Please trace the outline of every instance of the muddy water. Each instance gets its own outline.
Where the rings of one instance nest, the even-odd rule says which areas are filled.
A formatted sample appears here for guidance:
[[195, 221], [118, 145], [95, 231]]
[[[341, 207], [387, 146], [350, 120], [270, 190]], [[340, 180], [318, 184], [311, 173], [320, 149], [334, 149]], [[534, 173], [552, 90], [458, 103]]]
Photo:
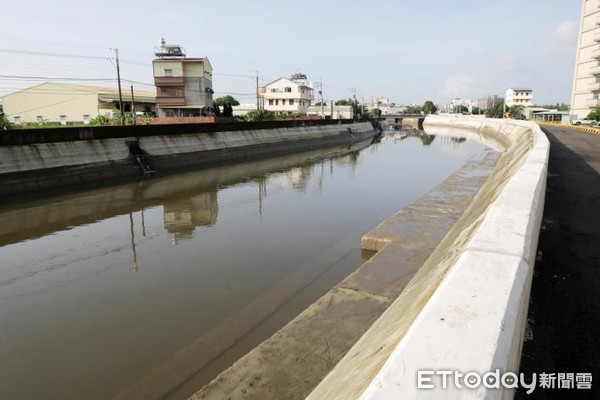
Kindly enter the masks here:
[[445, 138], [388, 136], [378, 145], [359, 144], [351, 148], [336, 148], [213, 169], [187, 172], [144, 182], [92, 190], [45, 199], [25, 200], [0, 207], [0, 399], [27, 399], [185, 398], [275, 331], [355, 269], [369, 256], [360, 251], [360, 237], [388, 216], [425, 193], [483, 148], [476, 143]]

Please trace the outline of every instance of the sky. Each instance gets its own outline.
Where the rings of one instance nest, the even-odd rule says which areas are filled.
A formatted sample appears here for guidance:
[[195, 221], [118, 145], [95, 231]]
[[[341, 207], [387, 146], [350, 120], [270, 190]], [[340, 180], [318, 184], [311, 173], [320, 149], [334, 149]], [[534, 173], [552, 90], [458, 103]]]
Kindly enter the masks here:
[[0, 31], [0, 96], [49, 78], [87, 79], [81, 83], [116, 87], [116, 70], [111, 49], [119, 48], [121, 72], [126, 87], [153, 91], [152, 63], [154, 50], [162, 36], [168, 44], [178, 44], [185, 48], [188, 57], [208, 57], [214, 69], [213, 88], [216, 96], [231, 94], [242, 103], [254, 103], [256, 74], [261, 84], [300, 71], [313, 81], [322, 82], [325, 101], [356, 96], [359, 101], [370, 101], [376, 96], [383, 96], [393, 102], [422, 104], [426, 100], [448, 104], [453, 98], [474, 99], [493, 94], [503, 97], [508, 87], [528, 87], [533, 89], [535, 104], [570, 103], [581, 4], [580, 0], [420, 0], [383, 0], [371, 2], [346, 0], [294, 1], [283, 0], [243, 1], [172, 0], [168, 1], [142, 0], [93, 2], [85, 0], [4, 0], [2, 6], [2, 20]]

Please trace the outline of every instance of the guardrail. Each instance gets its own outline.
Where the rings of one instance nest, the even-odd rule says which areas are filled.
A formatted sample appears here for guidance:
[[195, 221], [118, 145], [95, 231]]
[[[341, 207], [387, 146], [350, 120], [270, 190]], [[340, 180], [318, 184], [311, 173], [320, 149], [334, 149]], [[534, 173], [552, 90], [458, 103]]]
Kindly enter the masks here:
[[429, 117], [424, 127], [432, 133], [465, 136], [490, 144], [503, 151], [494, 171], [465, 212], [401, 294], [311, 394], [308, 399], [352, 399], [373, 400], [426, 398], [431, 399], [463, 398], [478, 399], [505, 399], [514, 396], [511, 388], [490, 388], [480, 385], [476, 390], [450, 386], [444, 390], [440, 375], [430, 374], [429, 388], [418, 388], [419, 371], [454, 371], [463, 373], [474, 372], [482, 376], [491, 371], [517, 371], [525, 328], [530, 289], [544, 202], [549, 148], [549, 142], [537, 124], [522, 121], [441, 117]]

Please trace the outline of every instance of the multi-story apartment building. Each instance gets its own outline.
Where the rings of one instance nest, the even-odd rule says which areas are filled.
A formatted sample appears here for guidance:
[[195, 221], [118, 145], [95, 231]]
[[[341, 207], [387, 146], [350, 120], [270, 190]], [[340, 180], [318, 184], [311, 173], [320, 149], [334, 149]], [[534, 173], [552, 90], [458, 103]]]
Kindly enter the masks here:
[[574, 74], [573, 86], [571, 104], [571, 113], [577, 119], [585, 118], [590, 112], [600, 105], [598, 100], [600, 93], [600, 0], [582, 0], [582, 12], [581, 16]]
[[160, 47], [155, 48], [155, 53], [158, 58], [153, 61], [153, 72], [156, 89], [156, 104], [158, 117], [164, 117], [201, 116], [211, 114], [213, 105], [212, 74], [213, 70], [208, 58], [187, 58], [184, 49], [177, 45], [166, 45], [164, 39], [161, 39]]
[[292, 114], [296, 113], [301, 114], [306, 114], [309, 106], [311, 105], [314, 99], [314, 93], [313, 88], [308, 81], [306, 75], [301, 73], [297, 73], [288, 78], [283, 77], [271, 82], [264, 87], [261, 91], [263, 99], [264, 109], [276, 112], [282, 112]]
[[533, 106], [533, 90], [528, 88], [510, 88], [506, 90], [505, 101], [505, 106], [510, 107], [516, 105], [527, 107]]

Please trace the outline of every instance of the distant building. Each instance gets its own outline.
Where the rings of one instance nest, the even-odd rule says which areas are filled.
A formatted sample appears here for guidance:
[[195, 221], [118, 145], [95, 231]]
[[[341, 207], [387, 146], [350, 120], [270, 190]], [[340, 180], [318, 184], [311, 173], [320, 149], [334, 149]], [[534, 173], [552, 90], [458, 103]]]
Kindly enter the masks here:
[[332, 109], [331, 105], [325, 104], [322, 108], [320, 105], [316, 106], [312, 106], [308, 107], [307, 112], [308, 116], [314, 115], [319, 116], [325, 119], [354, 119], [354, 111], [352, 106], [334, 105]]
[[494, 108], [501, 103], [504, 99], [497, 96], [498, 95], [494, 95], [492, 96], [488, 96], [478, 99], [478, 100], [477, 104], [480, 109], [490, 109]]
[[505, 107], [511, 107], [515, 105], [527, 107], [533, 106], [533, 90], [528, 88], [510, 88], [506, 90], [505, 101]]
[[592, 111], [599, 106], [600, 84], [600, 26], [597, 19], [600, 18], [600, 0], [582, 0], [582, 8], [574, 73], [571, 106], [571, 112], [575, 117], [575, 119], [583, 119]]
[[[18, 124], [31, 123], [57, 122], [64, 125], [69, 124], [87, 124], [92, 119], [100, 115], [111, 118], [119, 113], [119, 95], [117, 89], [64, 83], [46, 82], [5, 95], [2, 100], [5, 116], [9, 121]], [[134, 112], [153, 113], [155, 106], [155, 93], [134, 90]], [[122, 95], [124, 112], [131, 112], [131, 90], [123, 90]]]
[[[241, 104], [237, 106], [232, 106], [233, 117], [234, 116], [244, 116], [250, 112], [250, 111], [254, 111], [258, 108], [257, 107], [255, 103], [250, 103], [252, 104]], [[222, 108], [221, 111], [222, 113]]]
[[309, 106], [311, 105], [314, 99], [314, 91], [312, 86], [308, 81], [306, 75], [301, 73], [297, 73], [288, 78], [282, 77], [269, 83], [260, 90], [265, 110], [291, 114], [306, 114]]
[[212, 78], [213, 70], [208, 58], [186, 58], [185, 51], [180, 45], [167, 45], [164, 39], [161, 39], [160, 46], [155, 49], [155, 54], [158, 58], [153, 61], [153, 72], [156, 89], [156, 105], [159, 118], [172, 117], [202, 116], [212, 114], [213, 100]]

